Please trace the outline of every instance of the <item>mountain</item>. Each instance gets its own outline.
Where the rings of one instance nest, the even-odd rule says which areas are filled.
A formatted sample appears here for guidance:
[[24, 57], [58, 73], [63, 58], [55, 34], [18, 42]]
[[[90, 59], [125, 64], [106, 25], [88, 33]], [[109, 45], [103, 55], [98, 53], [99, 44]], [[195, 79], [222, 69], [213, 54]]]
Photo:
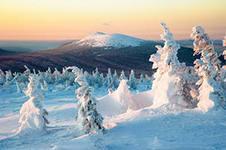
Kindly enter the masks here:
[[43, 50], [52, 49], [58, 47], [63, 44], [70, 41], [65, 40], [61, 40], [47, 41], [40, 41], [24, 40], [19, 41], [13, 40], [0, 40], [0, 48], [1, 48], [8, 51], [19, 52], [31, 52]]
[[11, 51], [5, 50], [7, 49], [0, 48], [0, 56], [10, 55], [14, 55], [19, 53], [17, 52]]
[[97, 32], [95, 33], [90, 35], [78, 41], [73, 41], [64, 45], [59, 48], [64, 49], [72, 49], [76, 47], [85, 47], [83, 46], [90, 47], [104, 47], [108, 48], [112, 47], [117, 48], [134, 47], [139, 46], [143, 43], [145, 42], [145, 40], [122, 34], [109, 34], [101, 32]]
[[[137, 74], [144, 73], [149, 75], [153, 73], [152, 67], [152, 63], [149, 62], [150, 55], [156, 52], [155, 45], [162, 45], [162, 43], [153, 41], [147, 41], [121, 34], [110, 34], [102, 33], [98, 32], [82, 39], [77, 41], [68, 42], [64, 44], [57, 48], [48, 50], [33, 52], [7, 56], [0, 56], [0, 68], [4, 70], [20, 71], [24, 71], [24, 65], [27, 65], [30, 69], [34, 68], [43, 71], [47, 69], [48, 67], [61, 69], [65, 66], [70, 66], [74, 65], [84, 69], [85, 70], [91, 72], [98, 66], [100, 72], [106, 73], [109, 67], [113, 70], [117, 70], [118, 73], [124, 70], [126, 74], [130, 74], [129, 73], [132, 68]], [[191, 48], [181, 47], [178, 53], [179, 60], [186, 63], [188, 65], [192, 65], [195, 58], [193, 55], [193, 51]]]

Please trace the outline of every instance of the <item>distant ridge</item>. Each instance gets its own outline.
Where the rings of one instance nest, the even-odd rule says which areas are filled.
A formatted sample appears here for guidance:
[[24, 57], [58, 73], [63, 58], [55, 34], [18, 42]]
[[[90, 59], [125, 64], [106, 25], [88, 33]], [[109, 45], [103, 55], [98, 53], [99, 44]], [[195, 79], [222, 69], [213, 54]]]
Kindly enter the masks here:
[[93, 47], [111, 47], [118, 48], [133, 47], [140, 46], [143, 42], [144, 44], [145, 40], [130, 36], [122, 34], [117, 33], [115, 34], [109, 34], [101, 32], [97, 32], [95, 33], [90, 35], [77, 41], [73, 41], [69, 43], [63, 45], [59, 48], [65, 49], [64, 48], [68, 49], [72, 49], [76, 47], [82, 46]]

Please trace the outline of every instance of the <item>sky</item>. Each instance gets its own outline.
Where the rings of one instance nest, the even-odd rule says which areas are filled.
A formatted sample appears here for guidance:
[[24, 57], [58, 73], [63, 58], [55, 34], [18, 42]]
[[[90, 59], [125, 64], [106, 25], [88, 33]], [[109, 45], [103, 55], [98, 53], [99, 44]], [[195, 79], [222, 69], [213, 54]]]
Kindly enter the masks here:
[[146, 39], [158, 39], [160, 38], [159, 34], [161, 33], [160, 22], [165, 22], [174, 34], [176, 39], [186, 39], [190, 38], [191, 28], [196, 25], [202, 25], [209, 34], [211, 38], [222, 39], [226, 32], [226, 0], [0, 0], [0, 40], [54, 40], [79, 39], [97, 31], [109, 33], [122, 33]]

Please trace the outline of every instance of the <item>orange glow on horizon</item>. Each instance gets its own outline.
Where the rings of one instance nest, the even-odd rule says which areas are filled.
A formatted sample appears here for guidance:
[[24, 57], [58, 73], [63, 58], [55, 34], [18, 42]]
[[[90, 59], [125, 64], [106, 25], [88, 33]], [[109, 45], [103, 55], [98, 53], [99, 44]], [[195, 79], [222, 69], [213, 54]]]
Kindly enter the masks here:
[[131, 35], [146, 39], [159, 39], [159, 35], [161, 31], [159, 24], [162, 21], [166, 22], [174, 34], [177, 39], [189, 38], [192, 26], [197, 25], [202, 25], [210, 35], [213, 38], [223, 38], [226, 31], [226, 15], [224, 6], [226, 6], [226, 1], [222, 0], [169, 0], [119, 0], [37, 0], [1, 0], [0, 5], [0, 39], [11, 40], [50, 40], [73, 39], [79, 39], [93, 32], [100, 31], [110, 33], [122, 33]]

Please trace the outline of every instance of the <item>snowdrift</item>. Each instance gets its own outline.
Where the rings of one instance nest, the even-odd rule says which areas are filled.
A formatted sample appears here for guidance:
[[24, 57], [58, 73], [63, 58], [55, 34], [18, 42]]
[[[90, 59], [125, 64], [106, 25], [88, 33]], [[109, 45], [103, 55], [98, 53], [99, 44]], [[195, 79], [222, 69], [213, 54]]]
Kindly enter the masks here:
[[152, 105], [152, 96], [151, 91], [147, 91], [136, 94], [131, 93], [128, 88], [127, 82], [126, 80], [122, 80], [119, 85], [118, 89], [115, 91], [97, 100], [97, 110], [104, 116], [113, 116], [121, 114], [126, 112], [129, 110], [137, 110], [142, 108], [147, 107]]
[[38, 132], [42, 131], [45, 125], [41, 110], [36, 107], [33, 102], [32, 102], [34, 98], [33, 97], [28, 100], [28, 101], [23, 104], [21, 109], [20, 111], [20, 115], [21, 115], [19, 120], [20, 126], [18, 129], [17, 134], [23, 135], [21, 134], [26, 134], [34, 132]]

